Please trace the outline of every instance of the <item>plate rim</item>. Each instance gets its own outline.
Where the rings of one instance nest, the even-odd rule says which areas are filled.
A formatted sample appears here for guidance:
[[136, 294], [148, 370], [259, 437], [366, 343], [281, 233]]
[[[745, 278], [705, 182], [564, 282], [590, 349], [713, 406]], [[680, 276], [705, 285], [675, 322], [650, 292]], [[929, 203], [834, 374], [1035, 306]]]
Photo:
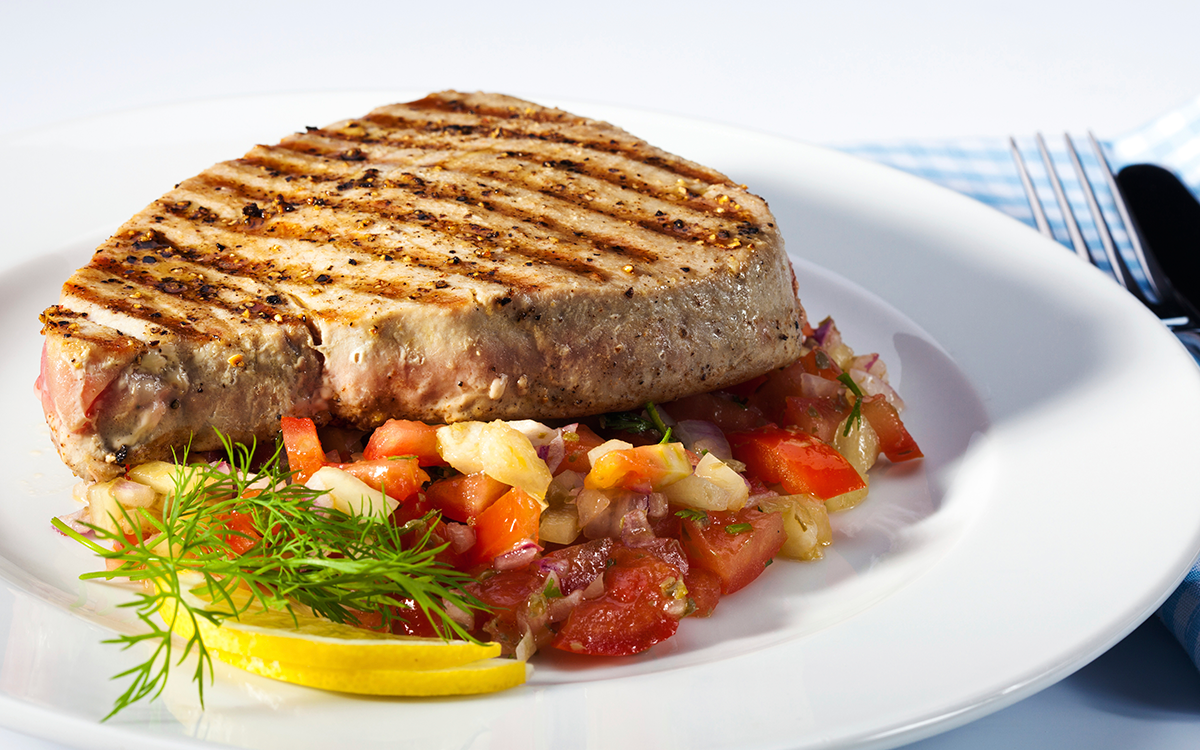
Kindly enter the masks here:
[[[1079, 653], [1070, 655], [1056, 670], [1045, 671], [1038, 677], [1019, 685], [1009, 685], [1002, 692], [977, 699], [936, 716], [924, 716], [889, 730], [855, 738], [841, 737], [855, 747], [883, 747], [915, 740], [958, 725], [1012, 703], [1064, 677], [1085, 664], [1136, 627], [1171, 591], [1188, 571], [1181, 567], [1166, 590], [1144, 597], [1146, 603], [1153, 602], [1148, 608], [1143, 604], [1137, 612], [1130, 612], [1126, 622], [1112, 626], [1105, 641], [1082, 644]], [[626, 112], [649, 118], [725, 133], [752, 133], [754, 138], [783, 144], [813, 154], [821, 154], [823, 159], [858, 164], [854, 169], [878, 175], [881, 182], [909, 186], [923, 196], [944, 194], [939, 203], [949, 202], [976, 221], [981, 215], [968, 199], [914, 178], [831, 150], [797, 142], [778, 136], [720, 123], [643, 110], [634, 110], [615, 105], [604, 105], [546, 99], [569, 111]], [[119, 120], [150, 112], [222, 105], [231, 102], [271, 99], [302, 101], [327, 97], [367, 97], [376, 95], [371, 92], [346, 91], [290, 94], [259, 95], [184, 102], [75, 119], [56, 128], [66, 133], [100, 118]], [[0, 712], [11, 718], [21, 714], [20, 700], [0, 693]], [[30, 137], [30, 132], [0, 135], [0, 150], [12, 141]], [[1192, 558], [1200, 551], [1200, 526], [1196, 527], [1189, 550]], [[1069, 278], [1078, 272], [1057, 260], [1048, 263], [1062, 268]], [[26, 728], [14, 726], [22, 731], [62, 741], [73, 740], [32, 731]], [[146, 742], [159, 745], [167, 738], [150, 734]], [[1016, 221], [996, 213], [993, 217], [1017, 225]], [[64, 237], [58, 244], [72, 241], [75, 237]], [[48, 129], [40, 128], [37, 135], [44, 136]], [[199, 746], [189, 739], [183, 746]], [[991, 211], [981, 205], [978, 210]], [[1187, 551], [1181, 550], [1180, 556], [1186, 556]], [[620, 125], [621, 119], [611, 118]], [[1165, 574], [1164, 581], [1173, 577]], [[1036, 244], [1027, 236], [1030, 245]], [[8, 273], [5, 266], [0, 273]]]

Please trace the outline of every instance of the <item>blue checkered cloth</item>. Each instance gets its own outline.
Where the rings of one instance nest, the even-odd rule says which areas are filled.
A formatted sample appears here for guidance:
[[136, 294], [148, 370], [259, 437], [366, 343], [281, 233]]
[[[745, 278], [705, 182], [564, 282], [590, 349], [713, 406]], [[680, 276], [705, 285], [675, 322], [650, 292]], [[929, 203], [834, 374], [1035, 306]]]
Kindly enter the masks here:
[[[897, 168], [969, 196], [1034, 227], [1035, 221], [1006, 138], [925, 139], [834, 145], [838, 150]], [[1194, 193], [1200, 195], [1200, 97], [1186, 105], [1158, 118], [1132, 132], [1101, 144], [1114, 171], [1133, 163], [1152, 163], [1172, 169]], [[1108, 268], [1097, 226], [1093, 220], [1062, 137], [1046, 138], [1047, 147], [1084, 239], [1097, 265]], [[1135, 276], [1143, 281], [1139, 265], [1104, 178], [1102, 168], [1085, 139], [1074, 138], [1075, 147], [1119, 252]], [[1066, 221], [1055, 199], [1053, 189], [1033, 137], [1016, 140], [1055, 239], [1071, 248]]]
[[[976, 199], [1031, 226], [1036, 226], [1034, 215], [1021, 182], [1008, 141], [1003, 138], [913, 139], [883, 143], [831, 144], [839, 150], [903, 170]], [[1200, 96], [1192, 101], [1127, 134], [1100, 143], [1114, 172], [1129, 164], [1152, 163], [1173, 170], [1195, 195], [1200, 196]], [[1200, 560], [1196, 561], [1181, 585], [1160, 608], [1157, 614], [1178, 639], [1196, 665], [1200, 668]], [[1047, 138], [1047, 147], [1087, 246], [1099, 266], [1108, 267], [1098, 233], [1062, 138]], [[1085, 138], [1074, 144], [1116, 245], [1135, 277], [1141, 271], [1098, 162]], [[1068, 248], [1073, 247], [1034, 138], [1018, 139], [1017, 143], [1055, 238]]]

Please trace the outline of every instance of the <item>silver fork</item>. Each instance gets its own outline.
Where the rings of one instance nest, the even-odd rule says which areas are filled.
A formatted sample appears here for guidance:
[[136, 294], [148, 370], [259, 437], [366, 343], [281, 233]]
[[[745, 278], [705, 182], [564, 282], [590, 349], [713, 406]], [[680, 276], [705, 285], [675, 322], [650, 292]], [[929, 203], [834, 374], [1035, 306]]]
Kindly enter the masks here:
[[[1105, 185], [1113, 199], [1119, 219], [1126, 230], [1134, 258], [1144, 276], [1146, 289], [1138, 280], [1117, 247], [1110, 228], [1070, 135], [1064, 133], [1064, 139], [1075, 177], [1082, 190], [1088, 210], [1097, 229], [1104, 258], [1113, 279], [1158, 316], [1169, 327], [1200, 365], [1200, 323], [1189, 314], [1188, 306], [1182, 303], [1162, 271], [1131, 215], [1102, 148], [1090, 131], [1087, 139], [1101, 169]], [[1103, 268], [1089, 249], [1043, 136], [1038, 132], [1036, 139], [1038, 150], [1058, 206], [1062, 214], [1073, 249], [1080, 258], [1098, 267]], [[1014, 138], [1009, 138], [1010, 148], [1039, 232], [1055, 240], [1040, 198], [1037, 193], [1022, 154]]]

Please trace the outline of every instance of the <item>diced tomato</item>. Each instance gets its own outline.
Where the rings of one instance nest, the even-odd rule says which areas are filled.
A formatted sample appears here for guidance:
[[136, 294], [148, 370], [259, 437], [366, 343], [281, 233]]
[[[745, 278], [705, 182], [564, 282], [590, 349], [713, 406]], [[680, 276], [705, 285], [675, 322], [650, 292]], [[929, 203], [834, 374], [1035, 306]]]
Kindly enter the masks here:
[[393, 634], [431, 638], [437, 636], [438, 634], [431, 621], [413, 600], [407, 599], [405, 607], [392, 607], [391, 612], [391, 617], [389, 621], [390, 629]]
[[756, 579], [779, 551], [786, 540], [782, 515], [778, 513], [764, 513], [753, 507], [748, 507], [736, 512], [709, 511], [706, 520], [684, 519], [681, 539], [691, 565], [712, 572], [719, 578], [721, 594], [727, 594], [737, 591]]
[[363, 457], [366, 461], [393, 456], [416, 456], [421, 466], [443, 466], [447, 465], [440, 455], [437, 448], [436, 426], [416, 421], [390, 419], [373, 432], [364, 451]]
[[740, 403], [729, 396], [718, 393], [702, 393], [680, 399], [663, 405], [663, 410], [676, 420], [702, 420], [712, 422], [725, 432], [751, 429], [768, 421], [758, 408]]
[[440, 480], [430, 485], [425, 492], [426, 502], [434, 508], [440, 510], [445, 517], [464, 523], [471, 521], [509, 491], [511, 487], [480, 472], [472, 474], [460, 474]]
[[411, 456], [366, 460], [343, 464], [335, 464], [336, 467], [356, 477], [373, 488], [384, 492], [391, 497], [402, 502], [415, 493], [430, 479], [429, 475], [420, 467], [416, 458]]
[[407, 497], [404, 502], [397, 506], [390, 517], [390, 523], [395, 526], [403, 526], [408, 523], [422, 518], [430, 513], [433, 509], [426, 501], [422, 492]]
[[685, 586], [679, 569], [656, 556], [643, 551], [619, 546], [612, 551], [612, 563], [604, 573], [605, 591], [600, 597], [582, 602], [572, 610], [551, 644], [555, 648], [574, 653], [594, 655], [621, 656], [639, 653], [672, 636], [686, 607], [682, 600]]
[[797, 396], [787, 396], [781, 424], [787, 426], [795, 426], [827, 443], [831, 443], [834, 439], [839, 426], [850, 412], [851, 408], [842, 398], [809, 398]]
[[684, 575], [684, 579], [692, 605], [689, 616], [706, 617], [710, 615], [718, 604], [721, 593], [721, 579], [716, 573], [698, 566], [689, 566], [688, 572]]
[[795, 427], [784, 428], [770, 425], [751, 431], [728, 434], [734, 457], [746, 464], [748, 473], [758, 477], [769, 484], [780, 484], [788, 494], [807, 494], [823, 500], [866, 487], [865, 482], [851, 464], [832, 447]]
[[565, 470], [570, 470], [585, 474], [590, 470], [591, 466], [587, 455], [589, 451], [603, 443], [605, 440], [584, 424], [578, 424], [573, 431], [563, 433], [565, 455], [554, 473], [558, 474]]
[[598, 458], [585, 478], [585, 487], [593, 489], [621, 488], [644, 493], [656, 491], [685, 477], [692, 473], [692, 465], [686, 451], [680, 443], [657, 443], [611, 451]]
[[791, 364], [771, 371], [765, 375], [762, 386], [748, 398], [748, 402], [763, 413], [771, 421], [782, 424], [786, 398], [790, 396], [798, 396], [802, 394], [801, 376], [808, 372], [803, 361], [797, 360]]
[[347, 611], [348, 617], [345, 623], [365, 630], [380, 631], [390, 630], [385, 628], [383, 624], [383, 616], [381, 612], [375, 611], [370, 612], [351, 609]]
[[221, 538], [233, 553], [240, 556], [252, 549], [261, 539], [261, 533], [254, 527], [252, 514], [231, 511], [219, 517], [228, 533], [221, 534]]
[[474, 548], [474, 560], [479, 563], [490, 563], [498, 556], [510, 551], [527, 542], [537, 543], [542, 506], [538, 500], [520, 488], [514, 487], [480, 513], [475, 520], [476, 542]]
[[296, 482], [303, 483], [325, 464], [325, 456], [313, 420], [308, 418], [282, 417], [281, 422], [281, 430], [290, 468]]
[[483, 580], [467, 586], [467, 591], [481, 601], [492, 612], [490, 617], [485, 614], [477, 615], [475, 634], [480, 635], [490, 635], [508, 649], [514, 647], [523, 635], [518, 625], [518, 614], [527, 604], [530, 598], [544, 583], [544, 576], [531, 565], [520, 569], [501, 571]]
[[881, 393], [863, 399], [861, 409], [863, 416], [869, 423], [879, 437], [881, 450], [888, 459], [894, 462], [900, 462], [923, 457], [923, 453], [904, 425], [895, 409]]

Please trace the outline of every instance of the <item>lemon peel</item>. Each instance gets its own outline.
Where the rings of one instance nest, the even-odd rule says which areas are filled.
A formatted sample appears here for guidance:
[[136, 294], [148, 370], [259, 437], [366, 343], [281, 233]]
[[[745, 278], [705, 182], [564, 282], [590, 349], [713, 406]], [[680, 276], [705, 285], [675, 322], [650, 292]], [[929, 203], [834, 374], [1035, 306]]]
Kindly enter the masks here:
[[439, 696], [479, 694], [504, 690], [524, 683], [527, 678], [527, 663], [509, 658], [488, 658], [453, 667], [438, 669], [336, 669], [297, 664], [214, 650], [213, 655], [225, 663], [262, 676], [294, 684], [331, 691], [367, 695], [400, 696]]
[[[362, 629], [306, 614], [271, 610], [251, 611], [216, 625], [202, 617], [176, 616], [179, 604], [167, 601], [158, 611], [165, 624], [178, 635], [188, 640], [199, 630], [200, 638], [212, 656], [231, 665], [262, 676], [299, 685], [346, 693], [399, 696], [436, 696], [477, 694], [503, 690], [524, 683], [527, 677], [526, 662], [500, 657], [500, 644], [404, 636]], [[188, 593], [189, 605], [203, 605], [204, 601]]]
[[[242, 614], [238, 620], [226, 620], [219, 627], [204, 619], [197, 619], [201, 638], [207, 648], [217, 651], [256, 657], [268, 661], [280, 661], [306, 666], [346, 670], [374, 669], [415, 670], [447, 668], [498, 656], [501, 650], [497, 643], [479, 644], [464, 641], [396, 635], [363, 629], [306, 615], [275, 611]], [[163, 611], [163, 619], [173, 631], [186, 639], [194, 632], [190, 617], [173, 618]]]

